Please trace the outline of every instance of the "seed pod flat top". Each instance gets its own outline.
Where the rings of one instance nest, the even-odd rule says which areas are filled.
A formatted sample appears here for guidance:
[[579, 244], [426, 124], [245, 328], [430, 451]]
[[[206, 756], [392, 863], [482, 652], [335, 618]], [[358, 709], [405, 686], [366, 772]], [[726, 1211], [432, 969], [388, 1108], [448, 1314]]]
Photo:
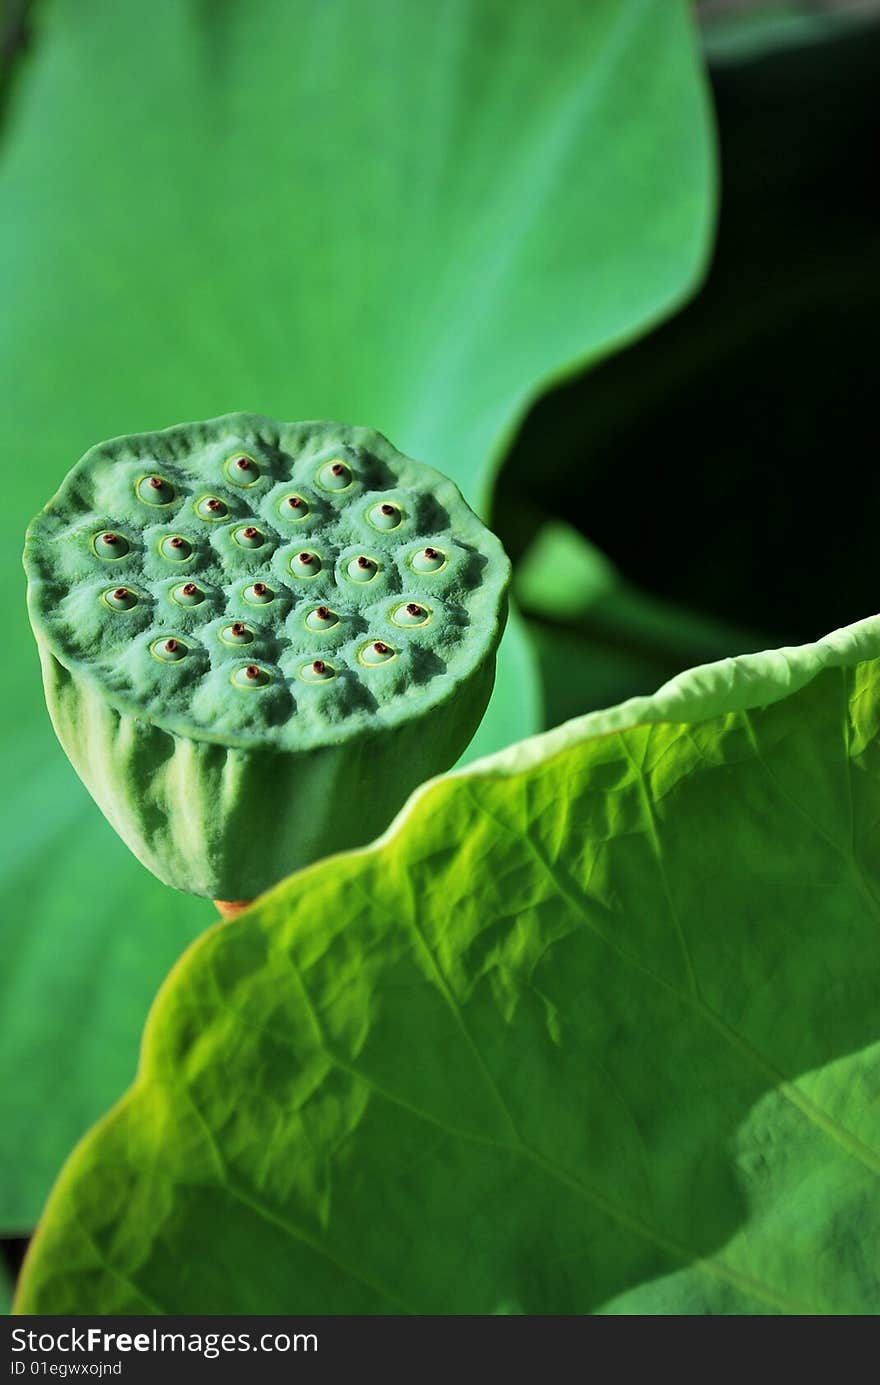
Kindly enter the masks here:
[[442, 474], [404, 456], [373, 430], [328, 422], [278, 424], [256, 415], [238, 414], [99, 444], [84, 456], [28, 530], [25, 550], [29, 612], [39, 648], [50, 715], [66, 753], [104, 812], [138, 857], [168, 884], [221, 899], [246, 898], [311, 859], [370, 840], [383, 830], [415, 785], [452, 765], [474, 734], [492, 690], [495, 651], [504, 627], [509, 566], [501, 545]]
[[277, 425], [257, 416], [240, 414], [160, 432], [117, 439], [89, 451], [30, 528], [26, 549], [30, 610], [35, 630], [63, 665], [95, 685], [110, 704], [176, 734], [241, 746], [263, 743], [305, 749], [420, 716], [445, 698], [495, 649], [503, 617], [508, 565], [500, 544], [469, 509], [453, 484], [434, 470], [407, 458], [372, 430], [322, 422]]

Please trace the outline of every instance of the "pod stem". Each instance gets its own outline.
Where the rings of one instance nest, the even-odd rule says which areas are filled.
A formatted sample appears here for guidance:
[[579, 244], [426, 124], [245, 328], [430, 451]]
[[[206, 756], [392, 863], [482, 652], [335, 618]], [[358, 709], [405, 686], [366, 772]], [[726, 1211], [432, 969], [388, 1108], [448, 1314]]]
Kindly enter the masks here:
[[221, 916], [225, 920], [230, 920], [236, 917], [251, 905], [252, 900], [242, 900], [230, 901], [214, 900], [214, 904]]

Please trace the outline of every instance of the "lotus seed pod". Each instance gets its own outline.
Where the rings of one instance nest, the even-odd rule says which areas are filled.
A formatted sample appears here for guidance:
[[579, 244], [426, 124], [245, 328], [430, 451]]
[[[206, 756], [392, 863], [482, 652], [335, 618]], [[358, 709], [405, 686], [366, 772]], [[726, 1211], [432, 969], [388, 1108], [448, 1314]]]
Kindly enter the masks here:
[[248, 899], [312, 860], [368, 842], [382, 832], [415, 786], [452, 765], [471, 739], [488, 703], [505, 616], [509, 565], [500, 545], [441, 474], [400, 454], [379, 433], [330, 422], [277, 424], [255, 415], [238, 414], [98, 445], [84, 456], [28, 530], [25, 552], [30, 617], [38, 644], [50, 716], [65, 752], [104, 813], [138, 858], [165, 883], [219, 900]]

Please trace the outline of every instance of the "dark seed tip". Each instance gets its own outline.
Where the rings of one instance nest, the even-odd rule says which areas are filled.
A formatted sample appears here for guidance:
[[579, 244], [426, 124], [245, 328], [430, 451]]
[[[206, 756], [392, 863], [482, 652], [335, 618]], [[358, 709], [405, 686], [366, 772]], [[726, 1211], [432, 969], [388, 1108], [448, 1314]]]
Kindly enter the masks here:
[[118, 542], [118, 536], [112, 532], [107, 532], [102, 535], [102, 541], [106, 544], [114, 544]]
[[173, 536], [170, 540], [170, 546], [177, 548], [179, 548], [183, 546], [184, 541], [181, 537], [177, 536]]
[[221, 503], [219, 499], [215, 498], [209, 498], [206, 502], [206, 507], [210, 510], [215, 511], [221, 508]]
[[113, 593], [114, 598], [118, 600], [124, 600], [128, 595], [128, 590], [124, 587], [118, 587]]
[[175, 653], [178, 649], [179, 645], [177, 639], [170, 638], [165, 643], [164, 649], [169, 653]]
[[311, 554], [307, 552], [301, 552], [298, 556], [298, 561], [304, 565], [308, 565], [313, 562], [313, 558]]
[[193, 596], [197, 591], [197, 586], [193, 583], [186, 583], [182, 589], [182, 594], [186, 596]]
[[340, 463], [336, 463], [331, 466], [331, 473], [335, 476], [343, 475], [345, 471], [344, 465]]
[[417, 616], [422, 614], [421, 608], [415, 603], [408, 603], [406, 607], [407, 613], [412, 616]]
[[390, 516], [396, 513], [394, 506], [388, 503], [383, 503], [380, 508], [382, 514], [386, 516]]
[[260, 675], [259, 667], [252, 665], [246, 667], [245, 672], [247, 678], [251, 680], [257, 679]]
[[424, 556], [429, 560], [435, 559], [438, 555], [437, 550], [431, 547], [426, 547], [424, 551]]
[[300, 497], [296, 496], [292, 496], [288, 498], [288, 504], [293, 508], [298, 508], [302, 506], [302, 501]]
[[231, 633], [236, 637], [241, 637], [246, 632], [246, 628], [244, 624], [236, 621], [231, 628]]
[[257, 536], [258, 530], [252, 526], [247, 526], [243, 532], [244, 537], [251, 539]]
[[158, 490], [162, 488], [164, 484], [164, 482], [162, 478], [158, 476], [152, 476], [149, 481], [151, 487]]
[[320, 620], [327, 620], [330, 616], [329, 608], [325, 606], [319, 606], [317, 609], [316, 614]]
[[239, 457], [236, 462], [236, 466], [241, 470], [248, 470], [251, 468], [252, 464], [249, 458], [245, 457]]
[[375, 641], [373, 647], [374, 651], [379, 655], [383, 655], [390, 652], [389, 648], [383, 641]]
[[315, 674], [319, 675], [323, 675], [326, 670], [326, 664], [321, 660], [315, 660], [313, 663], [312, 668]]
[[261, 596], [265, 594], [267, 590], [266, 584], [262, 582], [256, 582], [253, 587], [254, 594]]
[[357, 560], [358, 566], [363, 569], [367, 569], [371, 567], [372, 563], [370, 559], [364, 556], [360, 556]]

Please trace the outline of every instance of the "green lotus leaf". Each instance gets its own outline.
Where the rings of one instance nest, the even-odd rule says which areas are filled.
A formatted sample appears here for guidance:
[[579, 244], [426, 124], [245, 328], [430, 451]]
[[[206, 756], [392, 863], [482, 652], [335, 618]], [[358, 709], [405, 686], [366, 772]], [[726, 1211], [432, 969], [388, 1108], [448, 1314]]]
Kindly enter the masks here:
[[880, 1310], [880, 1137], [878, 1032], [880, 880], [875, 843], [880, 805], [880, 616], [810, 644], [697, 667], [649, 696], [585, 717], [420, 788], [382, 840], [294, 875], [239, 919], [201, 936], [165, 984], [148, 1023], [136, 1086], [76, 1150], [55, 1188], [26, 1266], [16, 1308], [25, 1313], [383, 1313], [872, 1314]]
[[[447, 470], [482, 513], [505, 439], [544, 381], [601, 355], [658, 319], [686, 296], [703, 269], [714, 215], [713, 140], [700, 60], [686, 0], [548, 0], [544, 6], [496, 0], [433, 7], [404, 0], [258, 0], [247, 6], [94, 0], [82, 6], [41, 5], [4, 128], [0, 181], [0, 359], [7, 398], [0, 568], [7, 592], [19, 591], [21, 534], [73, 459], [96, 439], [247, 408], [278, 417], [326, 415], [377, 425], [407, 451]], [[12, 602], [3, 650], [17, 677], [4, 685], [1, 751], [5, 780], [18, 788], [4, 800], [4, 896], [17, 902], [2, 925], [3, 1071], [22, 1073], [5, 1086], [0, 1113], [0, 1217], [15, 1230], [33, 1223], [64, 1153], [122, 1088], [154, 981], [206, 910], [169, 894], [166, 902], [101, 821], [55, 745], [44, 709], [23, 603]], [[499, 652], [495, 692], [470, 754], [494, 751], [541, 726], [537, 674], [518, 619], [511, 618]], [[89, 1033], [70, 1021], [76, 994], [90, 998]], [[103, 867], [103, 889], [83, 896], [95, 860]], [[71, 1060], [66, 1082], [56, 1081], [57, 1054]], [[44, 868], [49, 849], [65, 875]], [[40, 954], [41, 986], [29, 960]]]

